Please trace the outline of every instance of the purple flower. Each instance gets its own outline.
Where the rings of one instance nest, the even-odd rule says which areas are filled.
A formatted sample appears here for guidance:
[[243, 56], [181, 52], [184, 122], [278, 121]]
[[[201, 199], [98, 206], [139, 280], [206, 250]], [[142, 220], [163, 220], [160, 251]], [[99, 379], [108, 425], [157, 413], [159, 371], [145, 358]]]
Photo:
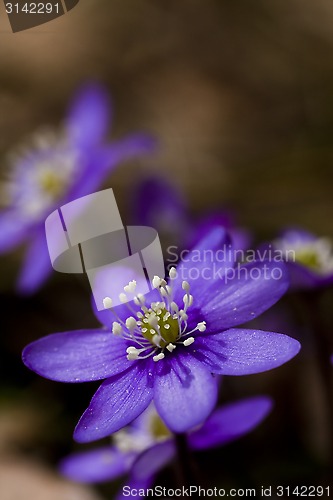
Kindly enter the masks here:
[[[113, 480], [125, 474], [129, 474], [126, 484], [138, 489], [148, 487], [154, 483], [155, 475], [176, 456], [176, 447], [173, 436], [160, 419], [153, 405], [150, 405], [148, 409], [128, 427], [121, 430], [113, 435], [113, 445], [103, 447], [89, 451], [72, 454], [64, 459], [60, 465], [60, 472], [68, 478], [77, 482], [94, 483]], [[201, 427], [187, 435], [188, 446], [192, 451], [208, 449], [221, 446], [241, 437], [254, 429], [270, 412], [272, 405], [271, 399], [264, 396], [257, 396], [222, 406], [216, 409]], [[116, 498], [122, 498], [121, 494]]]
[[[215, 227], [220, 226], [224, 227], [228, 232], [233, 244], [233, 248], [245, 251], [249, 247], [252, 237], [249, 231], [236, 225], [234, 215], [228, 210], [209, 212], [199, 218], [190, 216], [189, 208], [184, 201], [184, 197], [180, 190], [166, 179], [153, 177], [145, 180], [136, 187], [132, 197], [133, 201], [132, 206], [132, 211], [135, 215], [135, 223], [151, 226], [157, 229], [159, 233], [171, 237], [172, 241], [178, 242], [182, 248], [191, 248]], [[176, 219], [178, 224], [173, 224]]]
[[145, 296], [136, 293], [136, 281], [131, 281], [120, 298], [125, 301], [132, 293], [135, 299], [113, 309], [111, 299], [105, 297], [104, 306], [110, 309], [96, 313], [107, 328], [103, 330], [83, 330], [54, 334], [39, 340], [26, 347], [23, 353], [23, 361], [28, 367], [44, 377], [63, 382], [81, 382], [105, 379], [76, 427], [74, 438], [79, 442], [88, 442], [110, 435], [131, 422], [154, 400], [157, 411], [167, 426], [174, 432], [185, 432], [204, 421], [214, 408], [217, 398], [217, 379], [211, 374], [230, 375], [248, 375], [272, 369], [288, 361], [298, 353], [300, 346], [296, 340], [281, 334], [233, 327], [254, 318], [273, 305], [287, 291], [288, 279], [283, 263], [260, 262], [233, 268], [232, 252], [222, 250], [225, 245], [229, 248], [229, 241], [224, 230], [218, 227], [196, 247], [184, 262], [171, 270], [169, 283], [157, 277], [153, 281], [154, 290]]
[[34, 148], [13, 159], [13, 165], [8, 182], [5, 186], [7, 203], [7, 207], [0, 215], [0, 253], [5, 253], [28, 239], [29, 245], [18, 281], [18, 289], [25, 293], [31, 293], [38, 289], [52, 270], [46, 244], [44, 224], [46, 217], [55, 209], [73, 199], [78, 198], [95, 191], [114, 167], [123, 160], [150, 150], [153, 144], [150, 138], [141, 134], [131, 136], [108, 145], [105, 141], [110, 119], [109, 99], [104, 89], [96, 85], [91, 85], [83, 88], [76, 96], [70, 108], [62, 130], [57, 133], [51, 132], [40, 133], [35, 139]]
[[304, 230], [294, 228], [286, 230], [282, 233], [281, 237], [273, 242], [274, 248], [281, 252], [287, 263], [290, 271], [291, 286], [295, 289], [310, 289], [316, 287], [331, 285], [333, 284], [333, 243], [327, 238], [321, 237], [317, 237], [311, 233]]

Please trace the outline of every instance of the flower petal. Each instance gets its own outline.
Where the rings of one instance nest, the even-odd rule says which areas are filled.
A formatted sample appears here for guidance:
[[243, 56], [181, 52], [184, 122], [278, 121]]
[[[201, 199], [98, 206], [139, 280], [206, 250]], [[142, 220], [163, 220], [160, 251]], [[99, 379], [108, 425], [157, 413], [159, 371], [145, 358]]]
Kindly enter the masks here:
[[3, 211], [0, 216], [0, 253], [4, 253], [10, 250], [14, 247], [20, 244], [29, 234], [31, 227], [31, 222], [25, 220], [18, 214], [12, 211]]
[[168, 440], [163, 442], [162, 442], [155, 445], [142, 452], [137, 458], [134, 463], [131, 470], [132, 476], [140, 480], [144, 479], [153, 475], [160, 471], [163, 468], [170, 462], [176, 453], [175, 444], [173, 440]]
[[155, 141], [149, 136], [142, 134], [134, 134], [122, 140], [113, 143], [108, 146], [87, 152], [85, 165], [72, 188], [67, 195], [66, 199], [71, 200], [84, 196], [98, 189], [101, 184], [104, 180], [120, 163], [129, 159], [152, 151], [155, 147]]
[[156, 368], [156, 376], [154, 386], [154, 400], [157, 411], [168, 427], [175, 432], [184, 432], [201, 423], [210, 413], [213, 409], [217, 398], [217, 383], [207, 368], [200, 362], [194, 358], [186, 354], [179, 354], [176, 356], [172, 356], [171, 361], [165, 359]]
[[218, 334], [197, 337], [193, 346], [194, 354], [198, 359], [207, 364], [213, 373], [228, 375], [245, 375], [263, 372], [272, 369], [281, 365], [293, 358], [299, 351], [301, 346], [298, 341], [286, 335], [258, 330], [236, 329], [231, 329]]
[[106, 133], [109, 125], [110, 111], [110, 104], [109, 97], [104, 87], [97, 84], [90, 84], [80, 88], [76, 95], [69, 111], [66, 124], [71, 141], [79, 147], [88, 147], [98, 143]]
[[272, 400], [264, 396], [258, 396], [226, 405], [215, 410], [200, 429], [195, 431], [188, 436], [189, 446], [194, 449], [204, 449], [223, 445], [240, 437], [253, 430], [268, 414], [272, 407]]
[[108, 379], [99, 388], [92, 399], [88, 408], [82, 416], [76, 427], [74, 434], [74, 439], [79, 442], [90, 442], [107, 436], [115, 432], [128, 424], [142, 413], [147, 407], [151, 401], [153, 396], [147, 363], [143, 361], [132, 362], [132, 367], [125, 372]]
[[42, 227], [36, 234], [30, 245], [26, 254], [23, 266], [20, 272], [17, 284], [17, 288], [20, 293], [29, 295], [37, 291], [51, 273], [52, 271], [52, 267], [48, 251], [44, 227]]
[[181, 255], [181, 260], [177, 268], [177, 276], [173, 283], [175, 300], [178, 303], [182, 303], [182, 299], [184, 292], [182, 285], [183, 280], [188, 281], [191, 287], [190, 293], [193, 294], [196, 307], [200, 307], [211, 300], [211, 295], [210, 290], [213, 285], [220, 282], [226, 272], [234, 267], [234, 256], [230, 244], [229, 236], [224, 228], [217, 226], [211, 231], [188, 253], [185, 249]]
[[60, 473], [70, 480], [85, 483], [95, 483], [112, 480], [128, 472], [129, 468], [133, 461], [135, 455], [128, 453], [127, 454], [120, 452], [116, 447], [106, 446], [100, 448], [70, 455], [65, 458], [60, 462], [59, 467]]
[[83, 382], [103, 379], [126, 370], [132, 363], [126, 359], [126, 342], [110, 333], [100, 330], [80, 330], [54, 334], [33, 342], [24, 349], [22, 357], [26, 366], [40, 375], [49, 379], [64, 382]]
[[264, 261], [262, 262], [255, 262], [240, 267], [236, 267], [228, 273], [227, 273], [222, 282], [216, 284], [214, 289], [210, 289], [210, 299], [202, 306], [201, 311], [207, 322], [207, 331], [211, 332], [217, 332], [248, 321], [255, 318], [275, 304], [287, 290], [289, 285], [289, 281], [287, 269], [284, 263], [280, 262], [274, 262]]

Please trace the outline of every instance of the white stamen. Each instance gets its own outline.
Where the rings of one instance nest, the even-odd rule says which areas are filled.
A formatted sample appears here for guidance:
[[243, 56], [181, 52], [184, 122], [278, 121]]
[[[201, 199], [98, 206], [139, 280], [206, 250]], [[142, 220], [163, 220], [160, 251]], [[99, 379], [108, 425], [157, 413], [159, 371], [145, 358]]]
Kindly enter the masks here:
[[175, 302], [171, 302], [171, 309], [173, 312], [177, 312], [179, 311], [179, 307], [178, 306]]
[[172, 280], [176, 278], [177, 276], [177, 272], [175, 267], [172, 267], [169, 272], [169, 276]]
[[190, 286], [188, 282], [184, 280], [182, 283], [182, 287], [184, 291], [185, 290], [187, 292], [189, 292], [190, 288]]
[[105, 297], [103, 300], [103, 305], [105, 309], [108, 309], [112, 307], [113, 302], [111, 298], [109, 297]]
[[130, 360], [137, 360], [139, 356], [140, 352], [140, 350], [136, 349], [137, 348], [130, 346], [132, 347], [128, 347], [126, 351], [127, 353], [127, 359]]
[[153, 361], [156, 362], [160, 361], [160, 360], [164, 359], [165, 355], [164, 353], [160, 353], [157, 355], [153, 356]]
[[201, 322], [197, 324], [197, 328], [200, 332], [204, 332], [206, 329], [206, 322], [204, 321], [202, 322]]
[[166, 281], [155, 275], [152, 281], [152, 284], [154, 288], [162, 287], [166, 285]]
[[172, 352], [175, 348], [176, 350], [176, 345], [175, 345], [171, 343], [169, 343], [166, 347], [166, 349], [170, 352]]
[[121, 293], [120, 295], [119, 293], [119, 298], [122, 303], [126, 303], [128, 301], [127, 297], [125, 293]]
[[164, 322], [167, 321], [170, 316], [170, 312], [165, 312], [167, 313], [163, 316], [163, 320]]
[[155, 334], [152, 338], [153, 345], [154, 344], [159, 347], [160, 347], [161, 336], [160, 338], [160, 336], [156, 334], [156, 336]]
[[183, 344], [186, 348], [187, 347], [194, 343], [195, 339], [192, 337], [190, 337], [184, 341]]
[[164, 327], [164, 328], [168, 330], [169, 328], [170, 330], [170, 325], [169, 324], [165, 324]]
[[112, 333], [115, 335], [121, 335], [123, 331], [121, 324], [117, 322], [113, 322], [112, 329]]
[[124, 291], [127, 293], [134, 293], [137, 283], [135, 280], [133, 280], [129, 282], [129, 284], [124, 287]]
[[190, 307], [193, 303], [193, 296], [191, 295], [184, 295], [183, 300], [184, 304], [186, 307], [186, 309]]
[[128, 317], [126, 320], [126, 326], [130, 331], [134, 330], [137, 326], [137, 325], [136, 321], [134, 317]]

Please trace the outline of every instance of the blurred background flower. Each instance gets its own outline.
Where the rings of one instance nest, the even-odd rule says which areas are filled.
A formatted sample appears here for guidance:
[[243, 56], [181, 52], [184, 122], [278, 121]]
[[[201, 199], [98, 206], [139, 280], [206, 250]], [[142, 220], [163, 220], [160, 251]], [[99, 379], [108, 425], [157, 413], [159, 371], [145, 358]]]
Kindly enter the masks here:
[[2, 185], [6, 207], [0, 214], [0, 252], [7, 252], [25, 240], [29, 240], [29, 246], [22, 270], [19, 277], [18, 288], [21, 292], [32, 293], [40, 286], [52, 270], [48, 253], [45, 234], [45, 219], [53, 210], [70, 201], [95, 191], [100, 186], [104, 179], [117, 165], [127, 158], [149, 151], [153, 146], [152, 139], [143, 135], [132, 136], [110, 145], [104, 143], [110, 120], [110, 112], [107, 92], [101, 87], [91, 85], [81, 89], [71, 105], [63, 130], [57, 132], [41, 132], [36, 134], [33, 146], [12, 159], [12, 165], [8, 173], [9, 179]]

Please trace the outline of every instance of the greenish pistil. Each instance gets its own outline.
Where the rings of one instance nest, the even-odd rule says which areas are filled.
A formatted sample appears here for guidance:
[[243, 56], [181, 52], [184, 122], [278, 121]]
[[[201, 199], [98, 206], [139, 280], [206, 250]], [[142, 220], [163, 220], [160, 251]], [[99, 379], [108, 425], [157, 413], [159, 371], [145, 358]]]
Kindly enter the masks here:
[[150, 427], [151, 433], [156, 440], [158, 441], [170, 437], [171, 433], [159, 416], [156, 412], [154, 412], [151, 417]]
[[298, 251], [295, 256], [296, 260], [297, 261], [307, 267], [311, 269], [316, 271], [320, 271], [321, 267], [321, 263], [317, 253], [313, 251], [309, 250], [307, 251]]
[[57, 174], [50, 170], [46, 170], [41, 174], [40, 179], [40, 184], [43, 190], [51, 196], [54, 197], [61, 193], [64, 183], [63, 181]]
[[164, 348], [169, 344], [177, 341], [179, 334], [179, 327], [178, 318], [175, 314], [173, 317], [164, 307], [163, 309], [157, 309], [156, 311], [150, 310], [146, 312], [140, 324], [142, 336], [154, 345], [158, 337], [159, 342], [158, 343], [159, 347]]

